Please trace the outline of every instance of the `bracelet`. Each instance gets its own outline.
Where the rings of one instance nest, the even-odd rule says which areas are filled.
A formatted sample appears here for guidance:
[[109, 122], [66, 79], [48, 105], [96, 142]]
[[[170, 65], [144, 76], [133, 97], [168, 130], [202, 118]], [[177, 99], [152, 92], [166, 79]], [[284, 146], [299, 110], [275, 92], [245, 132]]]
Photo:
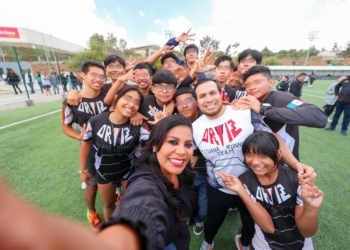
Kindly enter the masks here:
[[88, 172], [88, 169], [87, 169], [83, 171], [79, 170], [79, 172], [80, 174]]

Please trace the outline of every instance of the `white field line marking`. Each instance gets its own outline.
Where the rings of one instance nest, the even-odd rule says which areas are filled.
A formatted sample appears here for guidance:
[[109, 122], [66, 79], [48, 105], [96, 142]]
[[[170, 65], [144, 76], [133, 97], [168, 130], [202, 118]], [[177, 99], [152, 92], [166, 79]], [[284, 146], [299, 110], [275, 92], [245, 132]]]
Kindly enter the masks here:
[[313, 95], [305, 94], [303, 92], [302, 96], [310, 96], [312, 97], [323, 98], [324, 100], [325, 96], [324, 97], [320, 96]]
[[62, 109], [54, 111], [53, 111], [46, 114], [33, 117], [29, 119], [24, 120], [17, 122], [1, 127], [0, 126], [0, 130], [3, 129], [13, 126], [26, 122], [40, 118], [51, 114], [56, 113], [63, 110], [60, 110]]
[[303, 88], [302, 91], [308, 91], [315, 92], [326, 93], [326, 91], [315, 90]]

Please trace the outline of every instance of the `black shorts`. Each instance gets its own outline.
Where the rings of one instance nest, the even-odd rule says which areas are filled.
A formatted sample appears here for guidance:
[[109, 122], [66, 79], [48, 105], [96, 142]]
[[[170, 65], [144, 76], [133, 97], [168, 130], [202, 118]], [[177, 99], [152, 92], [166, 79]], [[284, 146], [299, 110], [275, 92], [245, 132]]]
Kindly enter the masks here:
[[95, 147], [92, 146], [89, 153], [87, 165], [88, 172], [94, 177], [94, 180], [89, 180], [89, 184], [88, 182], [87, 186], [93, 186], [97, 185], [96, 176], [95, 159], [96, 150]]
[[97, 182], [97, 184], [116, 184], [120, 183], [125, 180], [128, 180], [131, 175], [135, 172], [135, 168], [133, 167], [131, 167], [129, 172], [126, 174], [120, 179], [111, 181], [107, 181], [97, 169], [96, 172], [95, 179]]

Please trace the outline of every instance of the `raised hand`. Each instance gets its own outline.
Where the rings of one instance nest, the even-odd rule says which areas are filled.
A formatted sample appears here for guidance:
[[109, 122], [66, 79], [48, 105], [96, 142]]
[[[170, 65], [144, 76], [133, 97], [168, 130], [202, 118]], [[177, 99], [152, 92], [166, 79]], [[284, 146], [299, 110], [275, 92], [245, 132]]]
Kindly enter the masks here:
[[131, 69], [130, 71], [129, 71], [125, 74], [119, 77], [118, 80], [124, 82], [129, 80], [133, 82], [137, 82], [138, 78], [139, 77], [135, 76], [135, 72], [136, 74], [139, 70], [138, 69], [136, 70]]
[[149, 107], [149, 108], [153, 115], [154, 119], [154, 121], [149, 121], [149, 124], [154, 125], [155, 125], [159, 122], [158, 121], [167, 116], [168, 116], [165, 110], [166, 108], [166, 107], [164, 104], [163, 111], [160, 111], [156, 112], [150, 104]]
[[162, 55], [165, 55], [173, 52], [174, 50], [174, 46], [172, 46], [164, 45], [160, 51]]
[[134, 63], [136, 62], [136, 59], [132, 60], [133, 59], [132, 56], [131, 54], [129, 58], [127, 62], [126, 60], [126, 68], [125, 66], [126, 71], [128, 71], [134, 67]]
[[189, 45], [187, 43], [187, 41], [191, 40], [189, 41], [193, 41], [196, 39], [191, 38], [197, 34], [190, 34], [188, 33], [192, 30], [190, 29], [186, 32], [184, 32], [179, 36], [174, 39], [178, 42], [181, 42], [185, 44], [185, 45]]
[[137, 113], [130, 117], [130, 123], [134, 126], [139, 126], [143, 124], [143, 120], [147, 120], [149, 119], [141, 114], [142, 113], [137, 112]]
[[222, 178], [222, 180], [224, 183], [227, 189], [228, 189], [237, 193], [237, 194], [243, 190], [244, 190], [244, 188], [240, 180], [235, 176], [231, 174], [227, 174], [221, 170], [215, 172], [218, 176]]

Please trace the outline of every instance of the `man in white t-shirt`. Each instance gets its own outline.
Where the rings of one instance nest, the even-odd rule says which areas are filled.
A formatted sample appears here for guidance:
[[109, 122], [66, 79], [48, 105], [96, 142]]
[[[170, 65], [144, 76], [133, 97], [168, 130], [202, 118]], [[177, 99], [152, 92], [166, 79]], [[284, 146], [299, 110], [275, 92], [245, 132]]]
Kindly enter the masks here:
[[[220, 83], [214, 80], [206, 78], [199, 81], [195, 84], [194, 94], [200, 110], [203, 114], [192, 124], [193, 128], [194, 145], [202, 154], [206, 160], [206, 165], [208, 177], [207, 192], [208, 208], [207, 219], [204, 225], [204, 240], [201, 249], [213, 249], [213, 239], [221, 226], [226, 216], [228, 209], [234, 207], [238, 207], [242, 222], [242, 235], [236, 236], [236, 245], [238, 249], [246, 249], [250, 244], [255, 232], [253, 219], [240, 197], [226, 188], [223, 182], [216, 172], [221, 170], [228, 174], [233, 174], [237, 177], [248, 170], [244, 161], [244, 156], [241, 148], [244, 141], [251, 133], [258, 131], [266, 131], [271, 132], [270, 128], [264, 123], [262, 116], [250, 110], [234, 110], [229, 106], [223, 105]], [[302, 171], [300, 164], [291, 153], [286, 145], [282, 140], [278, 138], [285, 162], [290, 166]]]

